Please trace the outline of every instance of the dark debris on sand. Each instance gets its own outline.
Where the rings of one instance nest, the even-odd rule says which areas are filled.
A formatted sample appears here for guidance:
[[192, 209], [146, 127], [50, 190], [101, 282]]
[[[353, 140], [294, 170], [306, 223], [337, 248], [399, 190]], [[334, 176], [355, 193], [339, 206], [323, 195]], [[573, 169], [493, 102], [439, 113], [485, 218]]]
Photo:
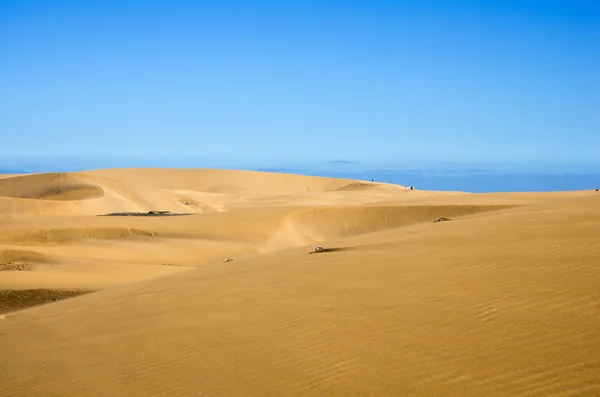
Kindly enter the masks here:
[[30, 271], [32, 268], [32, 266], [28, 264], [24, 263], [14, 263], [8, 262], [10, 263], [0, 263], [0, 272], [3, 271]]
[[95, 291], [76, 289], [24, 289], [18, 290], [4, 289], [0, 289], [0, 314], [5, 314], [14, 311], [45, 304], [69, 298], [84, 294], [90, 293]]
[[104, 214], [98, 216], [137, 216], [156, 217], [163, 216], [161, 217], [170, 216], [177, 216], [194, 215], [191, 213], [172, 213], [168, 211], [151, 211], [147, 212], [124, 212]]
[[347, 248], [342, 247], [338, 248], [324, 248], [317, 250], [309, 252], [309, 254], [310, 254], [329, 253], [345, 251], [349, 249]]

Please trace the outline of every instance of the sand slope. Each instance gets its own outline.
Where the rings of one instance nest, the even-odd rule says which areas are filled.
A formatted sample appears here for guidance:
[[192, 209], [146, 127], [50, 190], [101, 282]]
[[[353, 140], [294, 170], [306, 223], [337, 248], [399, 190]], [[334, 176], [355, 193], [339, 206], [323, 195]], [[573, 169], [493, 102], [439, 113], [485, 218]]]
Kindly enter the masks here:
[[[0, 191], [19, 210], [0, 214], [0, 262], [30, 264], [31, 271], [0, 271], [0, 288], [68, 287], [104, 290], [8, 314], [0, 321], [0, 346], [4, 364], [0, 372], [0, 396], [64, 395], [211, 396], [595, 396], [600, 394], [600, 261], [600, 196], [595, 192], [480, 195], [411, 191], [392, 186], [349, 181], [228, 171], [192, 170], [103, 170], [77, 174], [73, 183], [101, 186], [105, 196], [56, 202], [21, 181], [12, 190], [6, 183]], [[210, 211], [197, 211], [191, 216], [162, 218], [100, 217], [82, 213], [81, 203], [97, 202], [84, 211], [131, 206], [142, 209], [176, 202], [183, 190], [189, 198], [210, 197]], [[124, 202], [102, 203], [108, 191], [116, 192]], [[308, 255], [314, 244], [322, 244], [333, 251]], [[36, 213], [19, 203], [29, 200], [37, 202]], [[449, 222], [433, 223], [440, 216], [452, 218]], [[233, 262], [221, 263], [225, 256], [237, 258]]]

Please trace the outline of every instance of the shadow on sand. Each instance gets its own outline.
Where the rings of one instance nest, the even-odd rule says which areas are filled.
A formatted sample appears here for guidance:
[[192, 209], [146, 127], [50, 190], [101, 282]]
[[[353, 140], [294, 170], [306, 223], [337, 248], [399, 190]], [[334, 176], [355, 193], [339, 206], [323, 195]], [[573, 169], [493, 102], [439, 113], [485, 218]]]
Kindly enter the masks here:
[[312, 251], [308, 253], [311, 254], [316, 254], [329, 253], [345, 251], [351, 250], [356, 248], [352, 247], [338, 247], [336, 248], [324, 248], [318, 251]]

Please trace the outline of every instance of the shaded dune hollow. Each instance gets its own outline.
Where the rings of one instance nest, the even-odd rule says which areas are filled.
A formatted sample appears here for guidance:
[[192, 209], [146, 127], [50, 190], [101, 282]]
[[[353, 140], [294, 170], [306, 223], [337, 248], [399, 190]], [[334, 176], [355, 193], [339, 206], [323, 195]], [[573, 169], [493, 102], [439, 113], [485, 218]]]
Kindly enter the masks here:
[[48, 264], [54, 262], [54, 261], [50, 256], [40, 253], [32, 251], [15, 249], [8, 249], [4, 250], [0, 250], [0, 263], [27, 263], [44, 264]]
[[5, 197], [28, 199], [66, 201], [73, 201], [104, 197], [104, 190], [102, 187], [92, 183], [83, 176], [59, 173], [52, 174], [38, 174], [19, 176], [4, 179], [0, 179], [0, 196]]
[[78, 289], [20, 289], [16, 290], [10, 289], [0, 289], [0, 315], [23, 309], [30, 307], [42, 305], [77, 296], [88, 293], [93, 292], [88, 290]]
[[301, 210], [289, 214], [282, 219], [281, 227], [273, 236], [268, 244], [267, 249], [274, 249], [297, 245], [307, 244], [375, 232], [423, 223], [432, 222], [441, 217], [452, 218], [511, 208], [515, 207], [510, 205], [436, 205], [428, 206], [422, 205], [409, 205], [405, 206], [355, 206], [316, 208]]

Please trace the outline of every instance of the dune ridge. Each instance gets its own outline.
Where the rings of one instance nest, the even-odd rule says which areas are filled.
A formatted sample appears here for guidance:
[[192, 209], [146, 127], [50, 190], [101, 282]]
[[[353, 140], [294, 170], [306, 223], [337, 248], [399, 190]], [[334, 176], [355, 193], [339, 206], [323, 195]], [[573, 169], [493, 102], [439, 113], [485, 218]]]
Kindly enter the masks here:
[[428, 206], [424, 205], [395, 206], [383, 205], [378, 206], [371, 205], [367, 206], [346, 206], [318, 207], [299, 210], [290, 213], [282, 218], [280, 229], [272, 235], [267, 245], [272, 250], [276, 247], [285, 248], [317, 242], [398, 228], [421, 223], [430, 223], [442, 216], [458, 217], [485, 212], [511, 208], [515, 206], [492, 205], [488, 206], [482, 205], [451, 205], [447, 206], [439, 205]]
[[[0, 290], [13, 302], [0, 317], [0, 349], [6, 364], [0, 372], [0, 395], [21, 396], [41, 395], [264, 396], [458, 396], [596, 396], [600, 391], [600, 282], [596, 276], [600, 266], [600, 196], [595, 192], [471, 194], [456, 192], [406, 191], [403, 187], [369, 182], [224, 170], [127, 169], [19, 176], [0, 179], [0, 263], [7, 266], [0, 274]], [[97, 217], [108, 212], [151, 210], [193, 212], [185, 217]], [[65, 297], [93, 290], [100, 291], [53, 301], [52, 291], [64, 291]], [[308, 255], [316, 244], [328, 248], [320, 255]], [[93, 186], [104, 193], [94, 195], [80, 186]], [[450, 221], [434, 223], [441, 216]]]

